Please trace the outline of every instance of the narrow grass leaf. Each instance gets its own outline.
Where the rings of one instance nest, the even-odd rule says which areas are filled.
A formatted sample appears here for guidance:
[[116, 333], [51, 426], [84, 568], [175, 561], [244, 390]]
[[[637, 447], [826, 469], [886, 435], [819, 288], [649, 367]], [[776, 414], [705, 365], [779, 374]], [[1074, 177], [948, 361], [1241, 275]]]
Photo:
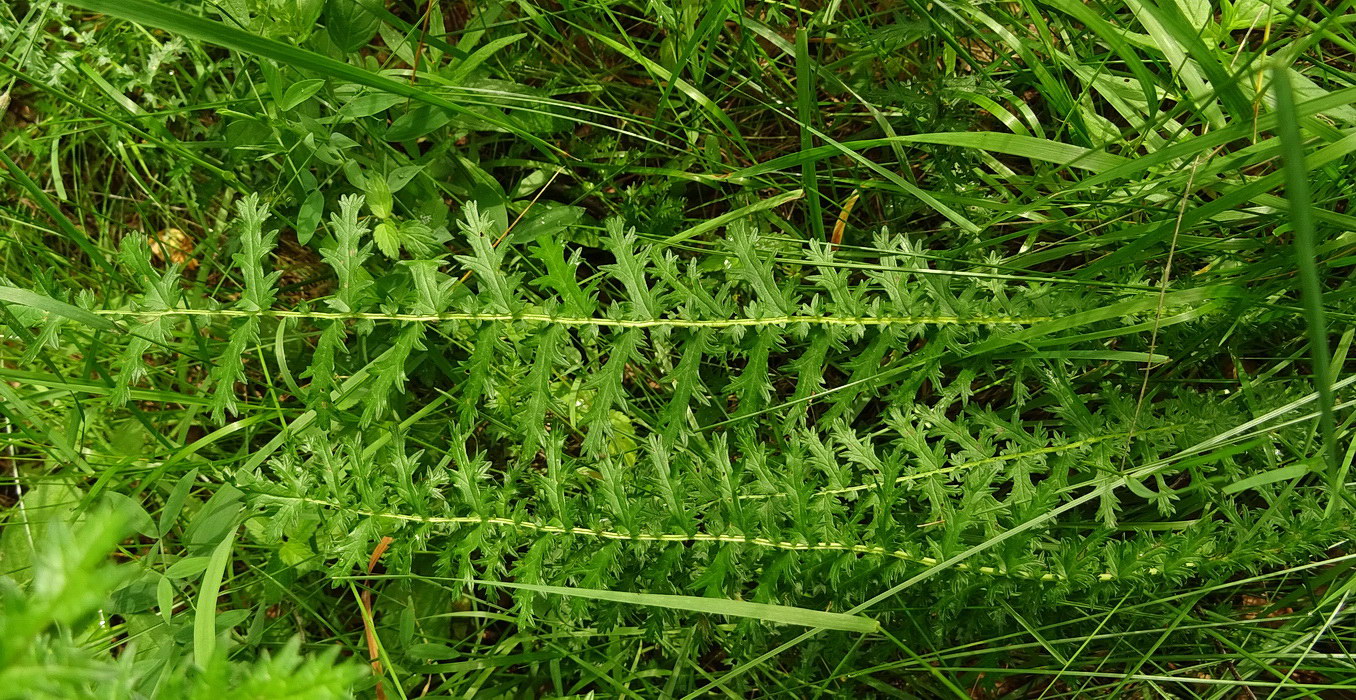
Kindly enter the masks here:
[[798, 199], [804, 196], [804, 190], [798, 189], [770, 198], [764, 199], [697, 224], [667, 238], [662, 242], [666, 245], [670, 245], [691, 239], [757, 213], [769, 210]]
[[0, 286], [0, 302], [12, 303], [66, 318], [94, 329], [107, 331], [116, 330], [116, 326], [109, 320], [86, 310], [29, 290], [8, 286]]
[[544, 594], [578, 597], [624, 603], [638, 606], [663, 608], [754, 619], [781, 624], [863, 633], [878, 632], [881, 626], [873, 619], [859, 615], [821, 611], [794, 607], [706, 597], [657, 594], [646, 594], [597, 589], [485, 581], [475, 581], [476, 584], [532, 591]]
[[1322, 288], [1317, 262], [1317, 236], [1311, 201], [1304, 149], [1287, 65], [1276, 65], [1272, 71], [1284, 168], [1286, 176], [1286, 197], [1290, 204], [1289, 214], [1294, 237], [1294, 251], [1299, 275], [1301, 299], [1308, 330], [1310, 356], [1317, 393], [1323, 449], [1331, 478], [1335, 479], [1338, 472], [1340, 455], [1337, 447], [1332, 382]]
[[193, 655], [195, 664], [202, 668], [206, 668], [216, 652], [217, 634], [216, 626], [217, 616], [217, 604], [222, 582], [231, 556], [237, 529], [231, 528], [224, 539], [216, 546], [207, 562], [196, 605], [193, 628]]
[[1230, 483], [1222, 488], [1222, 493], [1231, 494], [1253, 489], [1269, 484], [1296, 479], [1308, 474], [1312, 471], [1307, 465], [1295, 465], [1270, 470], [1235, 482]]

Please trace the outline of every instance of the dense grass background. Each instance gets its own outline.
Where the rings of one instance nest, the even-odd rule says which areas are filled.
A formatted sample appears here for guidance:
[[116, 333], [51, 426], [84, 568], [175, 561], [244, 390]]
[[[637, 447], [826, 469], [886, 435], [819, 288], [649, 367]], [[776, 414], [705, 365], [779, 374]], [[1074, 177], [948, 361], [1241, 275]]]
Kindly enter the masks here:
[[0, 697], [968, 697], [1346, 697], [1353, 694], [1352, 366], [1356, 91], [1351, 3], [1186, 0], [824, 3], [643, 1], [148, 0], [19, 1], [0, 11], [0, 508]]

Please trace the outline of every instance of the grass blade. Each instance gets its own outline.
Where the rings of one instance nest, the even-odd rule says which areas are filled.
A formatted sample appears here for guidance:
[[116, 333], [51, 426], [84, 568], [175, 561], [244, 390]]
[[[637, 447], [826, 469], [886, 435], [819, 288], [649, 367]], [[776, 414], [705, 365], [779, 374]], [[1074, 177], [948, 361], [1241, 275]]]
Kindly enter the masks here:
[[1300, 293], [1308, 330], [1310, 353], [1320, 412], [1320, 428], [1330, 479], [1337, 477], [1339, 455], [1336, 440], [1334, 401], [1323, 298], [1317, 263], [1317, 234], [1312, 208], [1304, 150], [1288, 67], [1279, 64], [1273, 68], [1273, 88], [1276, 93], [1276, 108], [1286, 182], [1286, 196], [1290, 204], [1289, 212], [1294, 238], [1294, 250], [1300, 285]]
[[850, 151], [854, 154], [868, 149], [891, 144], [928, 144], [953, 146], [1027, 158], [1057, 165], [1100, 173], [1132, 165], [1132, 160], [1098, 150], [1035, 137], [999, 132], [936, 132], [840, 142], [833, 145], [804, 148], [797, 152], [752, 165], [730, 174], [729, 179], [738, 181], [781, 170], [799, 167]]
[[193, 650], [194, 662], [200, 667], [205, 668], [215, 654], [217, 638], [216, 627], [216, 614], [217, 601], [225, 572], [231, 556], [236, 533], [234, 526], [212, 552], [204, 575], [197, 602], [193, 628], [194, 645]]
[[473, 584], [530, 591], [545, 594], [577, 597], [636, 605], [754, 619], [773, 623], [861, 633], [872, 633], [881, 630], [880, 624], [876, 620], [859, 615], [822, 611], [795, 607], [698, 596], [635, 593], [623, 591], [477, 580]]
[[1269, 470], [1227, 485], [1222, 488], [1222, 492], [1228, 494], [1236, 493], [1285, 480], [1292, 480], [1303, 476], [1311, 472], [1307, 465], [1301, 464]]
[[663, 241], [664, 245], [670, 245], [691, 239], [704, 233], [717, 229], [734, 221], [762, 211], [766, 211], [804, 196], [804, 190], [798, 189], [768, 199], [760, 200], [752, 204], [704, 221], [669, 237]]
[[[801, 124], [800, 139], [802, 151], [811, 149], [815, 146], [813, 136], [808, 128], [815, 112], [817, 100], [814, 85], [814, 72], [808, 48], [808, 35], [806, 29], [800, 28], [796, 35], [796, 67], [797, 113]], [[824, 224], [821, 210], [819, 186], [815, 161], [807, 161], [802, 166], [802, 187], [808, 194], [807, 203], [807, 215], [812, 234], [816, 240], [824, 240]]]
[[29, 290], [8, 286], [0, 286], [0, 301], [27, 307], [72, 320], [97, 330], [116, 330], [115, 324], [105, 318], [70, 304], [58, 301], [49, 297]]

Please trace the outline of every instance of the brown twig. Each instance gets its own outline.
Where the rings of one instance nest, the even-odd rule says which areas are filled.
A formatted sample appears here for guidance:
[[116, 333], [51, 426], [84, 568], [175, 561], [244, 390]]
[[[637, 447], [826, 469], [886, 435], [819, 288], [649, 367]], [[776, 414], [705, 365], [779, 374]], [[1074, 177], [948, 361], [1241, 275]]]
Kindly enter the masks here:
[[834, 250], [842, 243], [841, 242], [849, 216], [860, 196], [860, 192], [854, 192], [845, 203], [832, 230], [831, 241]]
[[431, 15], [434, 5], [434, 0], [429, 0], [422, 16], [414, 25], [418, 28], [418, 22], [422, 21], [423, 25], [416, 48], [414, 52], [410, 78], [410, 84], [413, 85], [416, 83], [420, 60], [425, 43], [425, 38], [428, 34], [431, 24]]
[[[377, 700], [387, 700], [381, 678], [383, 673], [374, 623], [374, 615], [372, 603], [372, 591], [370, 587], [364, 589], [360, 596], [360, 600], [366, 614], [363, 619], [370, 663], [376, 680], [375, 692]], [[366, 572], [372, 574], [380, 558], [393, 542], [393, 538], [385, 536], [379, 542], [373, 551], [369, 560]]]

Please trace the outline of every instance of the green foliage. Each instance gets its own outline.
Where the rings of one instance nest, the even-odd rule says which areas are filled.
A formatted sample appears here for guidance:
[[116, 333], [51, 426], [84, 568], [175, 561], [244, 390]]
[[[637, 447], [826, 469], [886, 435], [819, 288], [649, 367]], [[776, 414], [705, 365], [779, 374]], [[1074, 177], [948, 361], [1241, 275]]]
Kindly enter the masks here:
[[1330, 55], [1356, 46], [1337, 12], [1247, 4], [954, 5], [620, 3], [432, 5], [359, 1], [158, 4], [149, 0], [79, 0], [81, 11], [37, 4], [0, 10], [7, 96], [0, 188], [11, 194], [0, 228], [0, 587], [0, 695], [47, 697], [391, 697], [756, 696], [1055, 697], [1296, 695], [1349, 685], [1351, 526], [1351, 230], [1352, 78]]
[[[5, 578], [0, 623], [6, 632], [0, 651], [0, 679], [5, 680], [0, 696], [20, 698], [121, 697], [156, 695], [186, 698], [207, 698], [230, 692], [252, 697], [293, 697], [316, 698], [345, 697], [363, 670], [355, 664], [336, 664], [337, 649], [302, 657], [295, 637], [251, 663], [231, 662], [225, 654], [215, 654], [197, 667], [177, 650], [181, 620], [171, 614], [176, 579], [183, 579], [185, 558], [161, 573], [132, 564], [111, 565], [107, 555], [145, 513], [135, 506], [92, 510], [76, 525], [57, 518], [39, 528], [30, 523], [13, 523], [15, 531], [23, 529], [27, 543], [6, 542], [7, 562], [26, 544], [32, 548], [31, 568], [20, 570], [27, 584]], [[97, 651], [118, 641], [108, 630], [110, 616], [136, 617], [132, 614], [152, 606], [157, 587], [162, 595], [161, 612], [165, 621], [142, 626], [136, 640], [122, 643], [125, 651], [115, 660]], [[95, 631], [76, 634], [87, 626]]]

